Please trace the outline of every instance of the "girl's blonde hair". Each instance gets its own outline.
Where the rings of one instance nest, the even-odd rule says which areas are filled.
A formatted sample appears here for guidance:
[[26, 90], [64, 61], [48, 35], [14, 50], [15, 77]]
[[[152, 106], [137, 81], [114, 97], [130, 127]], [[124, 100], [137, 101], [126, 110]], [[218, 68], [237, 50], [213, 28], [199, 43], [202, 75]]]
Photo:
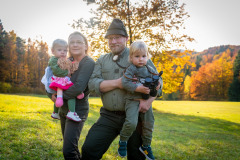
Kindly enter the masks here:
[[[72, 33], [71, 33], [68, 38], [68, 43], [70, 43], [70, 40], [72, 36], [77, 35], [81, 36], [84, 40], [85, 46], [86, 44], [87, 49], [85, 53], [86, 54], [88, 55], [89, 47], [87, 39], [83, 34], [77, 31], [76, 31]], [[69, 57], [73, 57], [72, 56], [70, 52], [69, 50]]]
[[130, 47], [129, 54], [129, 62], [131, 62], [130, 57], [134, 55], [134, 53], [142, 51], [140, 52], [146, 52], [147, 54], [148, 59], [149, 57], [148, 48], [144, 41], [140, 40], [136, 40], [138, 41], [133, 42]]
[[56, 46], [59, 46], [68, 47], [68, 45], [66, 41], [62, 39], [57, 39], [53, 41], [51, 49], [54, 50]]

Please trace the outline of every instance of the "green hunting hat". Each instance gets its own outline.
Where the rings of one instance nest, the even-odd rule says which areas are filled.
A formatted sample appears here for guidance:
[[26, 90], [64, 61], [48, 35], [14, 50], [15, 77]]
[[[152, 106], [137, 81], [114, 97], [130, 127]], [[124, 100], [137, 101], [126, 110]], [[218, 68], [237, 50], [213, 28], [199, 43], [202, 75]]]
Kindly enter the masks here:
[[120, 19], [113, 19], [113, 20], [108, 29], [107, 28], [107, 32], [105, 36], [106, 39], [108, 35], [111, 35], [116, 34], [121, 35], [127, 37], [128, 37], [128, 35], [125, 27], [123, 23]]

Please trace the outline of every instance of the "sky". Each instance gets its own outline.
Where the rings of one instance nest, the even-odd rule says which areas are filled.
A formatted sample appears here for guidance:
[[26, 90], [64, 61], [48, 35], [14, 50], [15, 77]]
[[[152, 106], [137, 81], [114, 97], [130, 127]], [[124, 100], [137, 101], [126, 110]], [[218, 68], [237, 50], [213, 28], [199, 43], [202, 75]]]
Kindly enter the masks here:
[[[70, 25], [73, 24], [73, 20], [77, 20], [82, 17], [87, 19], [91, 17], [89, 10], [92, 5], [88, 5], [82, 0], [9, 0], [0, 0], [0, 18], [4, 28], [7, 32], [14, 30], [17, 35], [18, 36], [24, 39], [42, 40], [50, 46], [55, 39], [59, 38], [67, 40], [69, 34], [75, 31]], [[188, 49], [191, 49], [199, 52], [211, 47], [222, 45], [240, 45], [240, 13], [239, 8], [240, 4], [240, 0], [179, 0], [179, 4], [186, 3], [185, 9], [190, 16], [185, 22], [185, 33], [193, 38], [197, 41], [186, 44]]]

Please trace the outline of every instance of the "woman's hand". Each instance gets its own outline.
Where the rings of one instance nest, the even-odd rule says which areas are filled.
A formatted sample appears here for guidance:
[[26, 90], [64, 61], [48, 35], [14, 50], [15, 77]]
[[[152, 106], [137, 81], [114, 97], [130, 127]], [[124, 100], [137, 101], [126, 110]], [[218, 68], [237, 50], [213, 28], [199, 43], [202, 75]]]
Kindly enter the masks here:
[[57, 98], [56, 99], [57, 94], [55, 93], [56, 94], [52, 94], [51, 100], [55, 103], [55, 102]]
[[71, 77], [71, 71], [72, 70], [68, 69], [68, 75], [67, 75], [70, 79]]

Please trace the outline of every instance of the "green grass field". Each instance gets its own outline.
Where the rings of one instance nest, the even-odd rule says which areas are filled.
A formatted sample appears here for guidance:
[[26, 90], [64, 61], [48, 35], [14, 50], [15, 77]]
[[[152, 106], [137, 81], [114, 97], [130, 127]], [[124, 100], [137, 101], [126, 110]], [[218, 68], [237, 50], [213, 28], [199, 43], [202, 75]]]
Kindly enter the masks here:
[[[240, 102], [208, 102], [186, 101], [154, 101], [153, 105], [155, 118], [155, 126], [152, 145], [153, 150], [156, 160], [177, 160], [181, 159], [186, 160], [235, 160], [240, 159]], [[55, 160], [63, 160], [62, 151], [62, 137], [60, 129], [60, 124], [58, 120], [53, 120], [50, 116], [52, 112], [52, 103], [50, 99], [45, 96], [33, 95], [14, 95], [0, 94], [0, 160], [14, 160], [18, 159], [31, 160], [40, 160], [44, 159]], [[78, 145], [81, 146], [89, 129], [99, 116], [99, 109], [102, 104], [100, 98], [90, 98], [90, 111], [88, 119], [85, 125]], [[121, 159], [117, 154], [117, 149], [118, 137], [113, 143], [102, 159], [107, 160], [111, 159], [114, 160]]]

